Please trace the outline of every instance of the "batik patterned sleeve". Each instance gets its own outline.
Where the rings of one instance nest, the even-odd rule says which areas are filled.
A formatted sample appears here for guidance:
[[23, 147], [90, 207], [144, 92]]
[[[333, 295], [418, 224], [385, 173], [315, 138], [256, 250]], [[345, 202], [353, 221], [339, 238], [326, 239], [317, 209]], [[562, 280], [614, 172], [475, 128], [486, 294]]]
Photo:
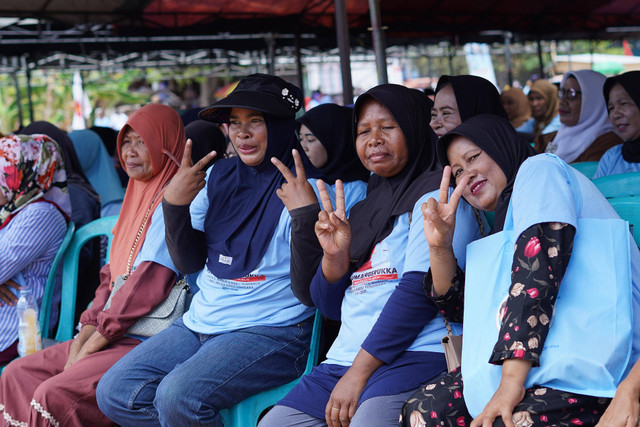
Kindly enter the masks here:
[[424, 277], [423, 286], [424, 291], [428, 297], [432, 300], [446, 319], [453, 322], [462, 323], [463, 319], [464, 303], [464, 291], [465, 273], [458, 265], [455, 276], [451, 279], [451, 286], [447, 292], [439, 296], [435, 296], [433, 286], [433, 277], [432, 279], [431, 268]]
[[533, 366], [538, 366], [541, 351], [548, 333], [555, 303], [561, 281], [564, 275], [572, 253], [575, 228], [567, 223], [552, 222], [536, 224], [525, 230], [519, 237], [516, 244], [511, 273], [512, 282], [507, 300], [502, 312], [501, 329], [489, 363], [500, 364], [506, 359], [523, 359], [533, 362]]

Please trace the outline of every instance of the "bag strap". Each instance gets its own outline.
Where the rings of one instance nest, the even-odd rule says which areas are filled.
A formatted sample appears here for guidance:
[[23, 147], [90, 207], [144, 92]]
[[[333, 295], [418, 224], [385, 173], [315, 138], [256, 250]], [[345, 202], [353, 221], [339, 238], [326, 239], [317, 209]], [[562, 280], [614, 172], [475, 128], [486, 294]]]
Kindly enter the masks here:
[[444, 315], [442, 315], [447, 331], [449, 336], [453, 336], [452, 328], [451, 327], [449, 323]]

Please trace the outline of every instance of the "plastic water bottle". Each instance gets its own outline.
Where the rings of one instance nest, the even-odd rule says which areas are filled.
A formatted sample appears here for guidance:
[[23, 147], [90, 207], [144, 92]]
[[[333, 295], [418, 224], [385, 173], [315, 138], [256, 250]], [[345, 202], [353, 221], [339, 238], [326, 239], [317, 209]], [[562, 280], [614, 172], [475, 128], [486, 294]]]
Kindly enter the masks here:
[[23, 357], [43, 348], [42, 347], [40, 328], [38, 318], [38, 307], [30, 289], [26, 287], [21, 287], [16, 308], [19, 321], [19, 332], [18, 354]]

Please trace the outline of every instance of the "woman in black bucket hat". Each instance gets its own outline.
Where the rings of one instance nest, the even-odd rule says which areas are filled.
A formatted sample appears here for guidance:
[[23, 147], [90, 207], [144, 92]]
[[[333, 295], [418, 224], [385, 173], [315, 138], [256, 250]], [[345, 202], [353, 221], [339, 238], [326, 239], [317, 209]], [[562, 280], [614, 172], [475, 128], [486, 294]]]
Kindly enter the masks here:
[[[193, 166], [190, 159], [192, 145], [188, 140], [180, 170], [166, 189], [163, 205], [166, 222], [166, 239], [172, 259], [180, 271], [186, 274], [201, 271], [196, 282], [199, 288], [186, 315], [164, 331], [150, 338], [107, 373], [98, 387], [98, 402], [104, 413], [120, 425], [221, 425], [220, 409], [227, 408], [254, 394], [288, 382], [298, 377], [304, 369], [311, 336], [313, 309], [300, 303], [292, 291], [289, 274], [291, 217], [277, 193], [286, 180], [271, 160], [276, 156], [288, 170], [301, 163], [299, 156], [293, 157], [296, 125], [294, 117], [302, 102], [301, 90], [278, 77], [262, 74], [253, 74], [243, 79], [228, 97], [201, 111], [199, 117], [213, 122], [229, 124], [229, 136], [239, 157], [219, 160], [206, 173], [201, 169], [216, 153], [210, 153]], [[316, 203], [317, 199], [312, 186], [305, 182], [304, 191], [295, 192], [304, 204]]]

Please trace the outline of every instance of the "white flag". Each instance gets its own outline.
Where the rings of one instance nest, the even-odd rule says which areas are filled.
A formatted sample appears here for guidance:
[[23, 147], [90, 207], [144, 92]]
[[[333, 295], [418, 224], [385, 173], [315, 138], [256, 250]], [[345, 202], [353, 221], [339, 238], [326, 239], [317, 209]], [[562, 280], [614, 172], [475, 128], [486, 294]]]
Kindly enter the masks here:
[[89, 99], [86, 93], [84, 92], [82, 84], [82, 79], [79, 71], [75, 71], [73, 78], [73, 82], [72, 91], [74, 103], [74, 113], [72, 123], [72, 129], [76, 130], [85, 129], [86, 127], [86, 119], [88, 119], [92, 110]]

